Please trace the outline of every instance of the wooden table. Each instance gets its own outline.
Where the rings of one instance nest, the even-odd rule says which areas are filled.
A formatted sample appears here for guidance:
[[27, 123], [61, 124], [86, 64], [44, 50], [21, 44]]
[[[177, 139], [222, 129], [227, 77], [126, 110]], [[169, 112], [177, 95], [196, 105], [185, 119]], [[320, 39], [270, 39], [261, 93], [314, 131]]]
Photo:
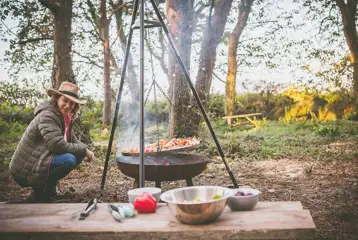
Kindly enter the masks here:
[[[227, 122], [229, 126], [234, 126], [242, 124], [240, 123], [233, 123], [232, 121], [233, 119], [242, 118], [246, 118], [248, 122], [252, 124], [253, 125], [255, 125], [256, 118], [257, 116], [261, 116], [264, 114], [260, 113], [253, 113], [249, 114], [245, 114], [239, 115], [227, 116], [223, 117], [223, 119], [227, 119]], [[251, 119], [252, 118], [254, 119]]]
[[179, 223], [171, 214], [167, 206], [163, 204], [159, 204], [156, 214], [140, 214], [132, 218], [127, 218], [120, 222], [115, 221], [107, 210], [104, 203], [98, 204], [98, 209], [84, 220], [79, 221], [79, 214], [86, 204], [0, 204], [0, 239], [44, 239], [48, 240], [63, 239], [168, 239], [193, 239], [197, 240], [226, 239], [313, 239], [315, 229], [315, 225], [308, 209], [304, 211], [300, 202], [260, 202], [253, 211], [241, 212], [231, 212], [227, 207], [218, 220], [210, 224], [202, 225], [187, 225]]

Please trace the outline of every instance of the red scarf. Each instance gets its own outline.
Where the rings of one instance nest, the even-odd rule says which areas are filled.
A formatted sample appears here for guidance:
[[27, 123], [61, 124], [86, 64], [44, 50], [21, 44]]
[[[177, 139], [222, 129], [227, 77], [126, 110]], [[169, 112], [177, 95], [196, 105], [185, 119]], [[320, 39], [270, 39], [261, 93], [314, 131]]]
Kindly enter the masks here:
[[67, 143], [68, 141], [70, 136], [70, 132], [71, 118], [69, 114], [65, 114], [67, 115], [63, 115], [64, 121], [64, 138]]

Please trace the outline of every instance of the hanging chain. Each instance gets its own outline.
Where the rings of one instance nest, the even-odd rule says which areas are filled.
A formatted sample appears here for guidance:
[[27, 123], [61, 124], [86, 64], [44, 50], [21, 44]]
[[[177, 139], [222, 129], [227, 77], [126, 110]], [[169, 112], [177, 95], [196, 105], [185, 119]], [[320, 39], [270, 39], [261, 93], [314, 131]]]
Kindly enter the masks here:
[[[157, 151], [159, 152], [161, 147], [160, 146], [160, 142], [159, 125], [159, 111], [157, 99], [156, 90], [156, 86], [158, 86], [158, 84], [156, 82], [154, 69], [153, 60], [153, 55], [151, 51], [150, 52], [150, 60], [152, 75], [152, 83], [154, 99], [154, 106], [156, 114], [156, 121], [157, 139]], [[150, 42], [150, 34], [148, 34], [148, 39]], [[148, 29], [148, 33], [150, 32]]]
[[155, 84], [166, 99], [169, 103], [171, 106], [172, 104], [172, 103], [168, 96], [166, 95], [164, 91], [156, 81]]

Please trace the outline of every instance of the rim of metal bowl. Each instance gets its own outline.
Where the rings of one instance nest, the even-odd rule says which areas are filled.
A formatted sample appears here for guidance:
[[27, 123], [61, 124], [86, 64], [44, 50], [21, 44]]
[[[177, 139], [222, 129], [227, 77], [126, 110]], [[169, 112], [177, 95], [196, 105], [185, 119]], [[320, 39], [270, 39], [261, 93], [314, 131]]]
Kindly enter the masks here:
[[[235, 193], [232, 196], [232, 197], [237, 198], [247, 198], [260, 195], [261, 192], [259, 190], [252, 188], [239, 188], [235, 189], [229, 189], [231, 190]], [[247, 189], [255, 191], [255, 193], [251, 195], [239, 196], [235, 196], [235, 194], [241, 189]]]
[[[161, 189], [160, 188], [152, 187], [146, 187], [142, 188], [137, 188], [131, 189], [126, 192], [129, 194], [135, 194], [139, 193], [139, 194], [143, 192], [147, 192], [151, 194], [154, 194], [161, 193]], [[149, 188], [150, 190], [154, 190], [151, 192], [149, 192]], [[148, 190], [148, 191], [144, 191], [147, 190]]]
[[[192, 205], [215, 202], [225, 200], [234, 195], [235, 193], [229, 188], [218, 186], [192, 186], [190, 187], [184, 187], [170, 190], [165, 192], [161, 194], [160, 198], [163, 202], [177, 204]], [[229, 193], [231, 193], [226, 196], [222, 196], [221, 198], [209, 200], [208, 201], [192, 202], [179, 202], [167, 200], [164, 198], [172, 192], [180, 190], [192, 189], [193, 188], [221, 188], [225, 190]]]

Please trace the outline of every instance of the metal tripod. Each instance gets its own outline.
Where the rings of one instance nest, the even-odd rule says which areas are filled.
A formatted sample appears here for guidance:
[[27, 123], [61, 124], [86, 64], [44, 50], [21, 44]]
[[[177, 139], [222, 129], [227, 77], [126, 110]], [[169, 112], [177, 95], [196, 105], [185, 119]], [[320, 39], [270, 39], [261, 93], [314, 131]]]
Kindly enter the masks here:
[[[189, 74], [181, 58], [173, 40], [154, 0], [150, 0], [156, 15], [159, 21], [152, 21], [144, 20], [144, 4], [145, 0], [135, 0], [131, 21], [130, 28], [122, 70], [121, 79], [118, 91], [113, 121], [106, 156], [105, 164], [102, 177], [101, 185], [101, 189], [104, 189], [108, 166], [117, 120], [126, 71], [131, 42], [134, 29], [140, 29], [140, 150], [139, 181], [139, 187], [144, 187], [145, 177], [144, 148], [144, 28], [161, 27], [164, 31], [169, 42], [171, 48], [176, 57], [182, 71], [190, 87], [199, 107], [215, 143], [221, 157], [223, 161], [235, 188], [239, 187], [238, 186], [237, 182], [226, 160], [222, 149], [216, 136], [203, 105], [190, 78]], [[135, 26], [135, 22], [139, 5], [140, 5], [140, 26]]]

